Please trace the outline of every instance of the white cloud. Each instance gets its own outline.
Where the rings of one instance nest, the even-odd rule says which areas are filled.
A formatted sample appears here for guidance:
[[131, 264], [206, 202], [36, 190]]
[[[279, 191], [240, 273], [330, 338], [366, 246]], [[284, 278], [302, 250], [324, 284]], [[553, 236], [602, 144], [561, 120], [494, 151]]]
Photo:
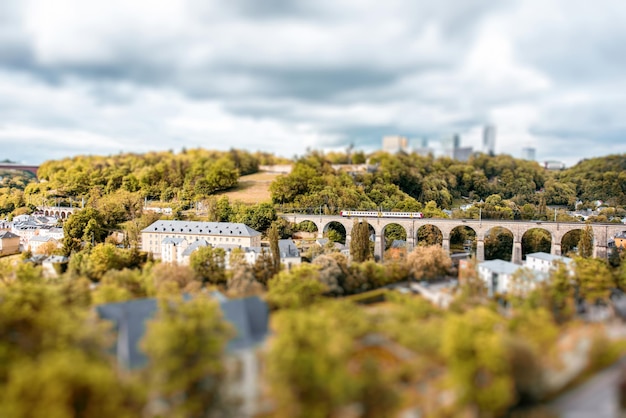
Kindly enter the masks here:
[[[626, 61], [621, 52], [625, 36], [626, 5], [618, 0], [599, 0], [593, 4], [580, 0], [521, 0], [499, 4], [484, 0], [462, 2], [360, 1], [299, 3], [286, 1], [257, 2], [250, 0], [223, 2], [191, 0], [159, 0], [88, 2], [77, 0], [9, 0], [0, 5], [0, 109], [3, 119], [0, 140], [50, 144], [67, 153], [135, 151], [189, 147], [262, 149], [285, 155], [302, 154], [305, 149], [353, 143], [358, 147], [373, 149], [385, 133], [437, 139], [455, 132], [463, 134], [463, 143], [480, 148], [481, 126], [489, 122], [498, 125], [497, 151], [519, 156], [522, 146], [536, 146], [539, 158], [562, 159], [571, 164], [583, 157], [626, 151], [626, 141], [616, 139], [626, 133], [623, 117]], [[50, 158], [51, 153], [38, 145], [28, 147], [32, 162]]]

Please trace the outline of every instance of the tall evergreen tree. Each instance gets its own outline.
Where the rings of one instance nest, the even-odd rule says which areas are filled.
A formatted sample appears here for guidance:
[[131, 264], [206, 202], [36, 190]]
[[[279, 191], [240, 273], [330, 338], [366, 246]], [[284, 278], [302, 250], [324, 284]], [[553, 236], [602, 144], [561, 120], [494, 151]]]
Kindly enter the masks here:
[[353, 262], [362, 262], [368, 259], [370, 251], [369, 248], [369, 224], [364, 219], [361, 223], [359, 220], [355, 219], [353, 226], [351, 235], [350, 252]]
[[276, 273], [280, 270], [280, 251], [278, 243], [279, 237], [278, 229], [275, 222], [270, 227], [267, 232], [267, 234], [269, 241], [272, 258], [273, 272]]
[[581, 231], [580, 238], [578, 244], [578, 251], [580, 256], [584, 258], [588, 258], [592, 256], [593, 252], [593, 231], [590, 225], [588, 223], [582, 232]]

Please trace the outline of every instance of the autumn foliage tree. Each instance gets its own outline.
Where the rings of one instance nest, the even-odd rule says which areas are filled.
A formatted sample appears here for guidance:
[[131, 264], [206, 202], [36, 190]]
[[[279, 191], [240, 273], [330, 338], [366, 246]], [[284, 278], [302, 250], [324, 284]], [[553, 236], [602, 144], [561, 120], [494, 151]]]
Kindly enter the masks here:
[[351, 234], [350, 254], [354, 262], [362, 262], [366, 260], [370, 257], [369, 225], [366, 220], [360, 221], [355, 218]]
[[149, 383], [154, 399], [166, 404], [166, 416], [205, 417], [211, 412], [222, 411], [226, 404], [226, 397], [223, 384], [225, 373], [223, 358], [227, 342], [235, 333], [224, 319], [217, 302], [206, 296], [199, 295], [188, 301], [169, 298], [161, 300], [156, 318], [148, 323], [142, 346], [149, 359]]
[[593, 231], [591, 225], [587, 224], [580, 234], [580, 238], [578, 242], [578, 252], [580, 256], [584, 258], [590, 258], [593, 254]]
[[452, 266], [452, 262], [450, 257], [444, 249], [438, 246], [417, 246], [407, 257], [407, 263], [414, 278], [418, 280], [431, 279], [439, 278], [448, 274]]

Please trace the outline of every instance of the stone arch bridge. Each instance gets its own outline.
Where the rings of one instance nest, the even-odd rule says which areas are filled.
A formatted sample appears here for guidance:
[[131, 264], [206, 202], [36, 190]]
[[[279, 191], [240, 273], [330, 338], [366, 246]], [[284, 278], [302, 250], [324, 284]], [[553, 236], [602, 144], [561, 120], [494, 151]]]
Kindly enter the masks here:
[[49, 216], [58, 218], [62, 219], [66, 219], [76, 211], [80, 209], [80, 208], [67, 207], [55, 206], [54, 207], [50, 206], [37, 206], [37, 213], [45, 216]]
[[[471, 228], [476, 234], [477, 245], [476, 250], [476, 257], [478, 261], [484, 261], [484, 239], [488, 231], [495, 227], [500, 227], [509, 231], [513, 236], [512, 261], [520, 265], [522, 261], [522, 237], [528, 230], [537, 228], [545, 230], [551, 234], [551, 253], [555, 255], [561, 255], [561, 240], [566, 233], [575, 230], [583, 230], [586, 224], [579, 222], [523, 221], [505, 220], [448, 219], [430, 218], [362, 217], [346, 217], [335, 215], [284, 214], [280, 217], [296, 224], [306, 221], [313, 222], [317, 227], [320, 239], [332, 221], [343, 225], [346, 231], [346, 246], [350, 243], [353, 224], [355, 219], [368, 222], [373, 228], [375, 235], [375, 257], [382, 260], [385, 246], [384, 237], [385, 228], [392, 224], [400, 225], [406, 231], [407, 245], [409, 251], [416, 245], [418, 229], [425, 225], [431, 225], [439, 229], [442, 234], [443, 240], [442, 245], [445, 250], [450, 251], [450, 234], [456, 227], [465, 226]], [[594, 257], [606, 258], [609, 239], [622, 231], [626, 230], [626, 225], [612, 223], [592, 223], [591, 225], [594, 237]]]
[[33, 174], [37, 177], [37, 173], [39, 166], [33, 165], [22, 164], [14, 163], [0, 163], [0, 169], [14, 170], [19, 171], [25, 171], [29, 172]]

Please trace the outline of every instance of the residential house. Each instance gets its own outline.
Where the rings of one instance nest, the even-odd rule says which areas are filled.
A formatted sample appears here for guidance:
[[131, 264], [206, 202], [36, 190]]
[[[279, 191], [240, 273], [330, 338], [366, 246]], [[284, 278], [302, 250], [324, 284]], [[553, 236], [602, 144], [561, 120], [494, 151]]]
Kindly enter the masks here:
[[484, 282], [488, 290], [488, 295], [492, 296], [497, 293], [505, 293], [508, 291], [512, 276], [520, 267], [519, 265], [506, 261], [497, 259], [483, 262], [478, 265], [478, 270], [479, 276]]
[[535, 253], [527, 254], [526, 259], [524, 265], [526, 267], [539, 272], [547, 273], [557, 268], [557, 266], [561, 263], [571, 268], [571, 264], [573, 261], [571, 258], [562, 256], [555, 255], [543, 252], [537, 252]]
[[3, 255], [8, 255], [15, 254], [20, 252], [20, 237], [17, 235], [9, 231], [0, 232], [0, 255], [5, 256]]
[[56, 255], [52, 255], [44, 259], [41, 264], [43, 270], [45, 274], [49, 277], [56, 277], [60, 274], [64, 273], [67, 269], [69, 258], [65, 256]]
[[64, 234], [63, 229], [57, 226], [58, 220], [54, 217], [23, 215], [19, 215], [14, 218], [11, 230], [14, 234], [20, 236], [20, 243], [26, 248], [29, 244], [31, 239], [35, 236], [41, 235], [44, 236], [50, 236], [59, 241], [63, 240]]
[[36, 235], [31, 237], [28, 243], [28, 246], [33, 253], [37, 254], [41, 252], [45, 247], [51, 243], [57, 248], [59, 247], [59, 242], [55, 239], [49, 236], [40, 235]]
[[613, 240], [616, 248], [626, 249], [626, 230], [625, 232], [621, 232], [616, 235]]
[[300, 252], [295, 243], [292, 239], [282, 239], [278, 241], [281, 263], [289, 270], [293, 267], [301, 264], [301, 260]]
[[[220, 304], [225, 320], [233, 326], [238, 334], [228, 342], [226, 349], [226, 368], [233, 373], [233, 383], [229, 391], [241, 400], [241, 410], [239, 416], [251, 416], [255, 413], [260, 395], [259, 384], [259, 366], [256, 349], [263, 344], [268, 334], [269, 311], [266, 303], [257, 297], [228, 300], [218, 293], [215, 297]], [[137, 369], [146, 365], [148, 359], [140, 349], [139, 344], [145, 334], [147, 321], [154, 317], [158, 309], [157, 299], [147, 298], [117, 303], [111, 303], [97, 306], [96, 311], [99, 317], [113, 322], [116, 335], [114, 353], [119, 363], [129, 369]]]

